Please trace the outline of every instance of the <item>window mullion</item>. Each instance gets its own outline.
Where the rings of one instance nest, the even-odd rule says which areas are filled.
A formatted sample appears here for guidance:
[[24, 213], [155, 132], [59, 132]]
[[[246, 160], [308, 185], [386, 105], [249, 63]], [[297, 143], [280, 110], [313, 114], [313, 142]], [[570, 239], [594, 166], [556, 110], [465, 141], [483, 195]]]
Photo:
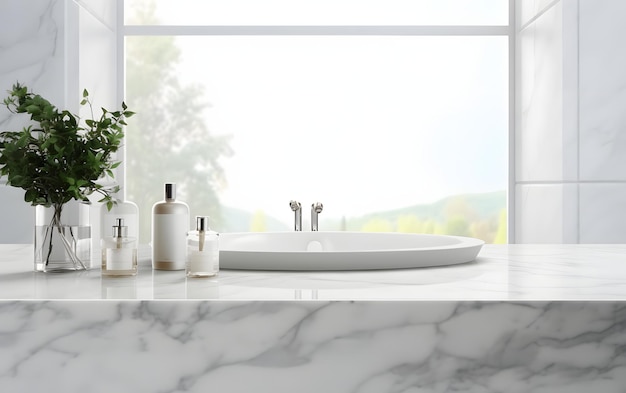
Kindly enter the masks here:
[[161, 25], [128, 25], [124, 27], [124, 36], [191, 36], [214, 35], [328, 35], [339, 36], [343, 35], [410, 36], [507, 36], [509, 32], [509, 26], [183, 26]]

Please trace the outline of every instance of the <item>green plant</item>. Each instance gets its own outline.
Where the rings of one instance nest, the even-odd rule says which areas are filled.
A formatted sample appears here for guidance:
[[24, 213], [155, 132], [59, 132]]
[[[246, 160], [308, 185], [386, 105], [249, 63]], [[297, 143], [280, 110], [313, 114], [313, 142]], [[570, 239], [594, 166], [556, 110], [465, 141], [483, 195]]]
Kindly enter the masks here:
[[[88, 201], [88, 196], [98, 192], [102, 197], [98, 202], [104, 202], [110, 210], [114, 202], [112, 194], [119, 190], [118, 186], [105, 187], [97, 182], [106, 176], [114, 177], [113, 170], [122, 162], [113, 160], [112, 156], [120, 147], [124, 134], [122, 126], [126, 125], [125, 119], [135, 114], [128, 110], [126, 104], [122, 101], [122, 110], [111, 112], [103, 108], [99, 119], [93, 119], [93, 109], [87, 90], [83, 91], [81, 106], [89, 105], [92, 118], [84, 120], [66, 110], [60, 110], [41, 96], [28, 91], [27, 87], [16, 83], [3, 103], [11, 113], [30, 115], [31, 124], [20, 131], [5, 131], [0, 133], [0, 176], [6, 176], [8, 185], [25, 189], [24, 200], [34, 206], [38, 205], [54, 208], [54, 214], [49, 227], [57, 228], [67, 252], [75, 264], [85, 265], [72, 253], [70, 242], [66, 239], [62, 228], [61, 215], [63, 205], [71, 200]], [[46, 232], [45, 238], [48, 243], [47, 261], [52, 251], [52, 233]]]
[[[102, 194], [101, 202], [105, 202], [110, 209], [113, 203], [112, 193], [117, 191], [118, 187], [104, 187], [96, 181], [105, 176], [115, 177], [112, 171], [121, 163], [112, 161], [112, 154], [118, 150], [124, 135], [122, 126], [126, 125], [124, 119], [134, 115], [122, 101], [122, 111], [111, 112], [103, 108], [100, 119], [86, 119], [83, 126], [79, 117], [66, 110], [61, 111], [41, 96], [28, 92], [28, 88], [17, 83], [3, 102], [11, 113], [27, 113], [36, 125], [31, 125], [18, 132], [5, 131], [0, 133], [0, 176], [7, 176], [7, 184], [25, 190], [24, 200], [34, 205], [52, 206], [56, 209], [73, 199], [87, 201], [89, 195], [95, 192]], [[93, 109], [86, 90], [84, 90], [81, 105], [89, 105], [93, 118]]]

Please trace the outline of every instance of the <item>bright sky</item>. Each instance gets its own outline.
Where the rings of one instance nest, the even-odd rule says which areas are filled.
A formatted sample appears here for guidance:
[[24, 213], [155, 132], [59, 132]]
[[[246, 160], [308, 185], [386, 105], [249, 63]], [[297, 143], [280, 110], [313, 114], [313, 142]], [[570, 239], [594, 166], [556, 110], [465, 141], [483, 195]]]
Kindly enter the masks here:
[[[306, 207], [318, 200], [324, 203], [326, 216], [351, 216], [430, 202], [452, 194], [505, 190], [508, 172], [507, 145], [508, 110], [507, 37], [314, 37], [222, 37], [205, 37], [178, 37], [177, 42], [183, 50], [179, 74], [184, 81], [206, 85], [206, 99], [212, 105], [207, 114], [208, 125], [213, 132], [231, 135], [235, 156], [223, 162], [229, 187], [220, 195], [223, 204], [251, 211], [260, 209], [277, 218], [291, 220], [288, 201], [296, 198]], [[185, 2], [178, 1], [165, 12], [178, 24], [183, 18], [211, 12], [182, 12]], [[228, 1], [235, 9], [248, 9], [239, 1]], [[232, 18], [234, 24], [253, 23], [247, 20], [240, 21]], [[357, 4], [374, 4], [348, 1], [353, 9]], [[372, 14], [365, 14], [363, 20], [374, 19]], [[208, 7], [211, 2], [192, 2]], [[270, 12], [268, 18], [281, 24]], [[245, 3], [248, 7], [259, 1]], [[232, 11], [237, 18], [243, 14]]]

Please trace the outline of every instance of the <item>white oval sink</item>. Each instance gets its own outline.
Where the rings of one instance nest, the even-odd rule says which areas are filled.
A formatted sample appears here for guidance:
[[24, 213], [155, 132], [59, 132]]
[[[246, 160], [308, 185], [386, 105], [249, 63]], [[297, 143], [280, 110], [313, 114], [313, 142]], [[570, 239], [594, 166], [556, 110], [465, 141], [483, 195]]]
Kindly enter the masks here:
[[484, 243], [482, 240], [465, 237], [419, 234], [348, 232], [263, 232], [259, 233], [224, 233], [220, 235], [220, 266], [225, 269], [266, 270], [356, 270], [410, 268], [449, 265], [469, 262], [475, 259]]

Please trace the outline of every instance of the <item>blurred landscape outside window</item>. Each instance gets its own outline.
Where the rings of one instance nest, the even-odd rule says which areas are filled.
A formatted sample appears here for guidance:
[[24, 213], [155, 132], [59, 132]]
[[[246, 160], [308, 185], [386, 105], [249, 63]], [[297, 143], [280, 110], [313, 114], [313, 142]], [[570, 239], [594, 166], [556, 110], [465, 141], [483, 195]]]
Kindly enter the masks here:
[[[305, 231], [312, 202], [320, 201], [325, 205], [320, 217], [320, 230], [383, 231], [446, 234], [477, 237], [489, 243], [506, 243], [506, 194], [508, 170], [509, 51], [507, 35], [176, 35], [126, 35], [126, 93], [128, 106], [137, 113], [126, 132], [126, 195], [141, 208], [141, 242], [149, 241], [152, 204], [163, 199], [163, 182], [176, 182], [179, 199], [189, 203], [192, 215], [211, 215], [213, 228], [222, 232], [255, 231], [287, 231], [293, 229], [293, 216], [288, 203], [293, 199], [302, 202]], [[218, 2], [161, 2], [146, 0], [125, 0], [126, 26], [152, 26], [198, 24], [200, 14], [212, 15], [214, 25], [285, 23], [256, 13], [255, 20], [240, 20], [235, 6], [245, 0], [229, 3], [233, 9], [209, 12]], [[391, 15], [406, 17], [407, 12], [378, 17], [372, 12], [358, 14], [351, 23], [349, 14], [338, 12], [334, 20], [326, 21], [312, 13], [307, 14], [311, 20], [292, 18], [294, 24], [409, 24], [408, 19], [392, 20]], [[475, 19], [466, 10], [467, 24], [502, 25], [508, 24], [508, 0], [484, 0], [484, 6], [497, 16], [481, 10], [480, 2], [473, 2]], [[462, 25], [460, 17], [433, 11], [440, 23]], [[436, 7], [432, 1], [419, 2], [441, 10], [447, 0]], [[421, 13], [414, 23], [428, 24]], [[361, 3], [345, 2], [348, 6], [357, 7]], [[392, 4], [369, 1], [362, 4]]]

